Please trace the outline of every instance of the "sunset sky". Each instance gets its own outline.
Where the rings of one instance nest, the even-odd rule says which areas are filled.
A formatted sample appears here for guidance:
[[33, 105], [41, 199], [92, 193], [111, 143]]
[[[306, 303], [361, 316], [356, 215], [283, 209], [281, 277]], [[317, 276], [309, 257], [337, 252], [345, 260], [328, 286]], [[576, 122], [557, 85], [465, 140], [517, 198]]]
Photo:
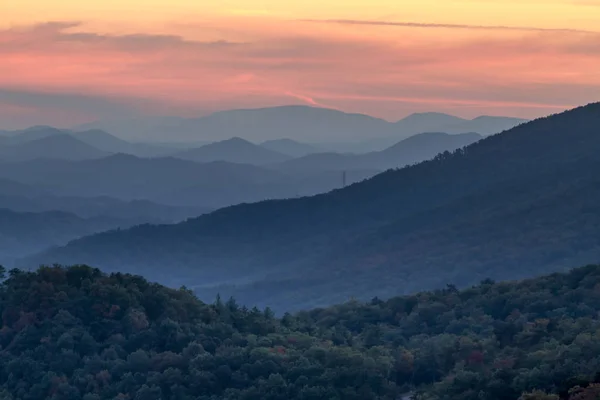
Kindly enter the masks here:
[[394, 121], [412, 112], [437, 111], [468, 117], [484, 114], [536, 117], [600, 99], [600, 0], [194, 0], [0, 0], [0, 129], [36, 123], [49, 123], [64, 126], [97, 119], [137, 114], [193, 116], [216, 110], [294, 104], [314, 105], [370, 114]]

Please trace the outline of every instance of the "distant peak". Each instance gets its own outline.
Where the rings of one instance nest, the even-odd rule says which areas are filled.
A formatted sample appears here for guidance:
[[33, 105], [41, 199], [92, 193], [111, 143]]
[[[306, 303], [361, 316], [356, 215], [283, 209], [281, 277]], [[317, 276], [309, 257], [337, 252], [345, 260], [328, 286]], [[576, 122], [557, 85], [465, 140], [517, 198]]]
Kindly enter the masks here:
[[423, 112], [421, 113], [415, 113], [411, 114], [406, 118], [411, 117], [456, 117], [454, 116], [449, 114], [438, 112]]
[[398, 121], [398, 123], [416, 123], [414, 122], [423, 123], [431, 122], [444, 123], [449, 123], [465, 121], [464, 119], [453, 115], [443, 113], [435, 112], [425, 112], [423, 113], [414, 113]]
[[[252, 143], [245, 139], [235, 136], [237, 137], [232, 137], [232, 138], [221, 141], [221, 143], [237, 143], [252, 144]], [[219, 143], [218, 141], [217, 143]]]
[[37, 125], [25, 129], [23, 132], [34, 132], [38, 131], [49, 130], [59, 132], [63, 132], [63, 130], [51, 126], [41, 125]]

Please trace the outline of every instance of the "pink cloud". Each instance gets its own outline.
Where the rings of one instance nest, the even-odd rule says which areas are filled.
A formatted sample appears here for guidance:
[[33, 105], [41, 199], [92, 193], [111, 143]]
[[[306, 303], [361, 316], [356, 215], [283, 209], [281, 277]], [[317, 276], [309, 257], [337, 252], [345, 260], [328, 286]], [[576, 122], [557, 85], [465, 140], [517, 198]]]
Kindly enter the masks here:
[[483, 113], [505, 113], [533, 116], [596, 100], [600, 83], [600, 35], [595, 33], [542, 31], [532, 29], [521, 31], [494, 29], [490, 32], [461, 33], [451, 37], [453, 29], [442, 27], [453, 40], [435, 40], [408, 26], [393, 27], [397, 35], [382, 36], [377, 30], [359, 37], [352, 30], [312, 31], [310, 22], [291, 26], [284, 37], [274, 33], [274, 27], [255, 28], [247, 41], [231, 40], [227, 26], [222, 27], [223, 39], [200, 40], [182, 36], [153, 34], [111, 35], [85, 31], [84, 26], [74, 22], [54, 22], [26, 28], [0, 31], [0, 87], [23, 90], [59, 93], [79, 93], [102, 98], [123, 98], [125, 102], [137, 103], [137, 99], [145, 99], [181, 110], [286, 104], [292, 100], [307, 104], [332, 107], [397, 119], [408, 112], [432, 110], [455, 111], [468, 116]]

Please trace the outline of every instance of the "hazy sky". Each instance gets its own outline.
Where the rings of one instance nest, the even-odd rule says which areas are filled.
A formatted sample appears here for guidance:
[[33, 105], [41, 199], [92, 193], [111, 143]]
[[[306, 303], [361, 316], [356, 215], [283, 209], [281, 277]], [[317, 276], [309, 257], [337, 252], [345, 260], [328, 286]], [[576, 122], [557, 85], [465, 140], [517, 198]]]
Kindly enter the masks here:
[[140, 113], [192, 115], [218, 109], [295, 104], [311, 104], [370, 114], [394, 120], [416, 111], [441, 111], [469, 117], [485, 114], [535, 117], [600, 99], [600, 0], [142, 0], [0, 0], [0, 126], [45, 122], [66, 125], [108, 116]]

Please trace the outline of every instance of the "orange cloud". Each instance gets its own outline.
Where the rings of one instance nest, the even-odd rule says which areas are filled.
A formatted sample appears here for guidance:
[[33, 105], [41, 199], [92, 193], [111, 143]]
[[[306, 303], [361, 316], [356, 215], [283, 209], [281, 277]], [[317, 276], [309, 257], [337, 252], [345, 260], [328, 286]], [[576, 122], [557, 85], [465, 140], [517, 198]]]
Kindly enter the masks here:
[[556, 32], [571, 33], [575, 32], [580, 33], [593, 33], [593, 31], [579, 29], [559, 28], [547, 28], [528, 26], [487, 25], [461, 24], [439, 23], [402, 22], [396, 21], [374, 20], [321, 20], [309, 19], [302, 21], [317, 23], [323, 23], [347, 25], [381, 26], [396, 27], [421, 28], [446, 29], [480, 30], [497, 31], [514, 31], [537, 32]]
[[[175, 28], [161, 32], [136, 33], [98, 32], [79, 22], [52, 22], [0, 31], [0, 90], [20, 91], [88, 96], [128, 105], [140, 112], [171, 110], [192, 113], [196, 110], [287, 104], [291, 101], [373, 114], [396, 120], [409, 112], [434, 110], [456, 112], [468, 117], [483, 113], [510, 114], [530, 117], [597, 100], [600, 92], [600, 34], [575, 30], [418, 23], [352, 22], [317, 24], [313, 22], [264, 19], [241, 26], [238, 19], [223, 19], [191, 29]], [[88, 102], [89, 108], [75, 107], [79, 115], [94, 116], [94, 102]], [[78, 99], [67, 96], [61, 104], [66, 108]], [[32, 102], [27, 107], [49, 107], [48, 103]]]

